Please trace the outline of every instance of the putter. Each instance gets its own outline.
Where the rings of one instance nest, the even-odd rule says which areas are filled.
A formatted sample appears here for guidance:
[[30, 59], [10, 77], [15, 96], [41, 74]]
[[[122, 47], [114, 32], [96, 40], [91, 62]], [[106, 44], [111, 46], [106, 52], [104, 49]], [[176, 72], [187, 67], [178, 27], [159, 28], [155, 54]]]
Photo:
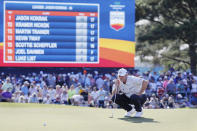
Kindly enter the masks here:
[[[111, 119], [112, 117], [113, 119], [114, 113], [114, 109], [112, 109]], [[115, 92], [115, 97], [113, 103], [114, 105], [116, 98], [116, 94]]]
[[[113, 97], [115, 97], [113, 102], [112, 100], [113, 104], [113, 107], [116, 100], [117, 89], [118, 90], [117, 88], [116, 91], [114, 95], [116, 95]], [[114, 117], [114, 109], [112, 109], [111, 119], [112, 118]]]

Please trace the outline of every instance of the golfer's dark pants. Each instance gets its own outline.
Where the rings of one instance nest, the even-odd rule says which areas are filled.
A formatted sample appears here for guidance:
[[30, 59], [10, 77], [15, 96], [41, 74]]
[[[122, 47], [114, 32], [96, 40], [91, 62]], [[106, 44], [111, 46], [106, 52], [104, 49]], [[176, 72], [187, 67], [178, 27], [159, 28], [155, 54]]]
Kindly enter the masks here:
[[124, 94], [116, 94], [116, 97], [115, 94], [112, 98], [113, 102], [115, 98], [115, 103], [119, 105], [119, 106], [127, 111], [129, 111], [133, 108], [132, 107], [130, 104], [134, 105], [135, 106], [135, 110], [138, 112], [141, 112], [142, 110], [142, 108], [141, 108], [145, 102], [147, 97], [146, 96], [145, 94], [141, 95], [139, 95], [133, 94], [130, 98], [128, 97]]

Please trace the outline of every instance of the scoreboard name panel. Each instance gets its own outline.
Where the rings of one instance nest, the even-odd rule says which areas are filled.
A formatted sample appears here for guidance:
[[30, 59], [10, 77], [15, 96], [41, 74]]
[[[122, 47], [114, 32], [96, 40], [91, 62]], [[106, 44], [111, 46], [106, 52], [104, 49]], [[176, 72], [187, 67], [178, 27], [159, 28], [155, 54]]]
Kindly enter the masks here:
[[26, 2], [13, 2], [5, 1], [5, 26], [4, 35], [5, 39], [4, 54], [4, 63], [17, 63], [21, 62], [36, 63], [60, 63], [98, 63], [99, 61], [98, 51], [99, 47], [98, 39], [99, 39], [98, 31], [99, 21], [98, 23], [99, 5], [97, 4], [92, 4], [68, 3], [70, 4], [64, 3], [59, 4], [55, 3]]
[[1, 0], [0, 3], [0, 67], [134, 67], [135, 47], [135, 0], [56, 0]]

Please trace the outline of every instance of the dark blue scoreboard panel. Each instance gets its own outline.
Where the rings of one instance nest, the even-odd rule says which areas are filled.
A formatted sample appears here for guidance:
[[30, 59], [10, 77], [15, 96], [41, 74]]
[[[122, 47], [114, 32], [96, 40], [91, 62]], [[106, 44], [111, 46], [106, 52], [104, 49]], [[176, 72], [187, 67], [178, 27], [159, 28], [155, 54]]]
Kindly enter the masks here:
[[0, 0], [0, 67], [134, 67], [135, 65], [134, 61], [135, 53], [135, 0]]
[[83, 63], [98, 63], [99, 61], [99, 4], [67, 3], [38, 2], [24, 2], [5, 1], [4, 3], [5, 13], [5, 37], [4, 57], [4, 61], [10, 63], [26, 63], [24, 62], [31, 63]]

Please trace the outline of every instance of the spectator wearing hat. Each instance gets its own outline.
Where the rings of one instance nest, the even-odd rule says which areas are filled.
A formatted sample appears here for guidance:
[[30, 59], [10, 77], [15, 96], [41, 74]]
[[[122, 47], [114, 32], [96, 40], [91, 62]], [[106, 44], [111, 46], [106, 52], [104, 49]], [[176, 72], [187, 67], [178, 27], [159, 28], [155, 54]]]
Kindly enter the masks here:
[[26, 99], [25, 99], [24, 95], [21, 95], [19, 98], [19, 103], [26, 103]]
[[187, 106], [187, 99], [180, 94], [177, 94], [175, 102], [176, 102], [176, 108], [183, 108]]
[[13, 89], [13, 86], [11, 82], [10, 77], [7, 77], [4, 83], [3, 82], [2, 88], [3, 92], [10, 92], [11, 93]]
[[29, 103], [38, 103], [38, 98], [36, 93], [33, 93], [29, 98], [28, 104]]

